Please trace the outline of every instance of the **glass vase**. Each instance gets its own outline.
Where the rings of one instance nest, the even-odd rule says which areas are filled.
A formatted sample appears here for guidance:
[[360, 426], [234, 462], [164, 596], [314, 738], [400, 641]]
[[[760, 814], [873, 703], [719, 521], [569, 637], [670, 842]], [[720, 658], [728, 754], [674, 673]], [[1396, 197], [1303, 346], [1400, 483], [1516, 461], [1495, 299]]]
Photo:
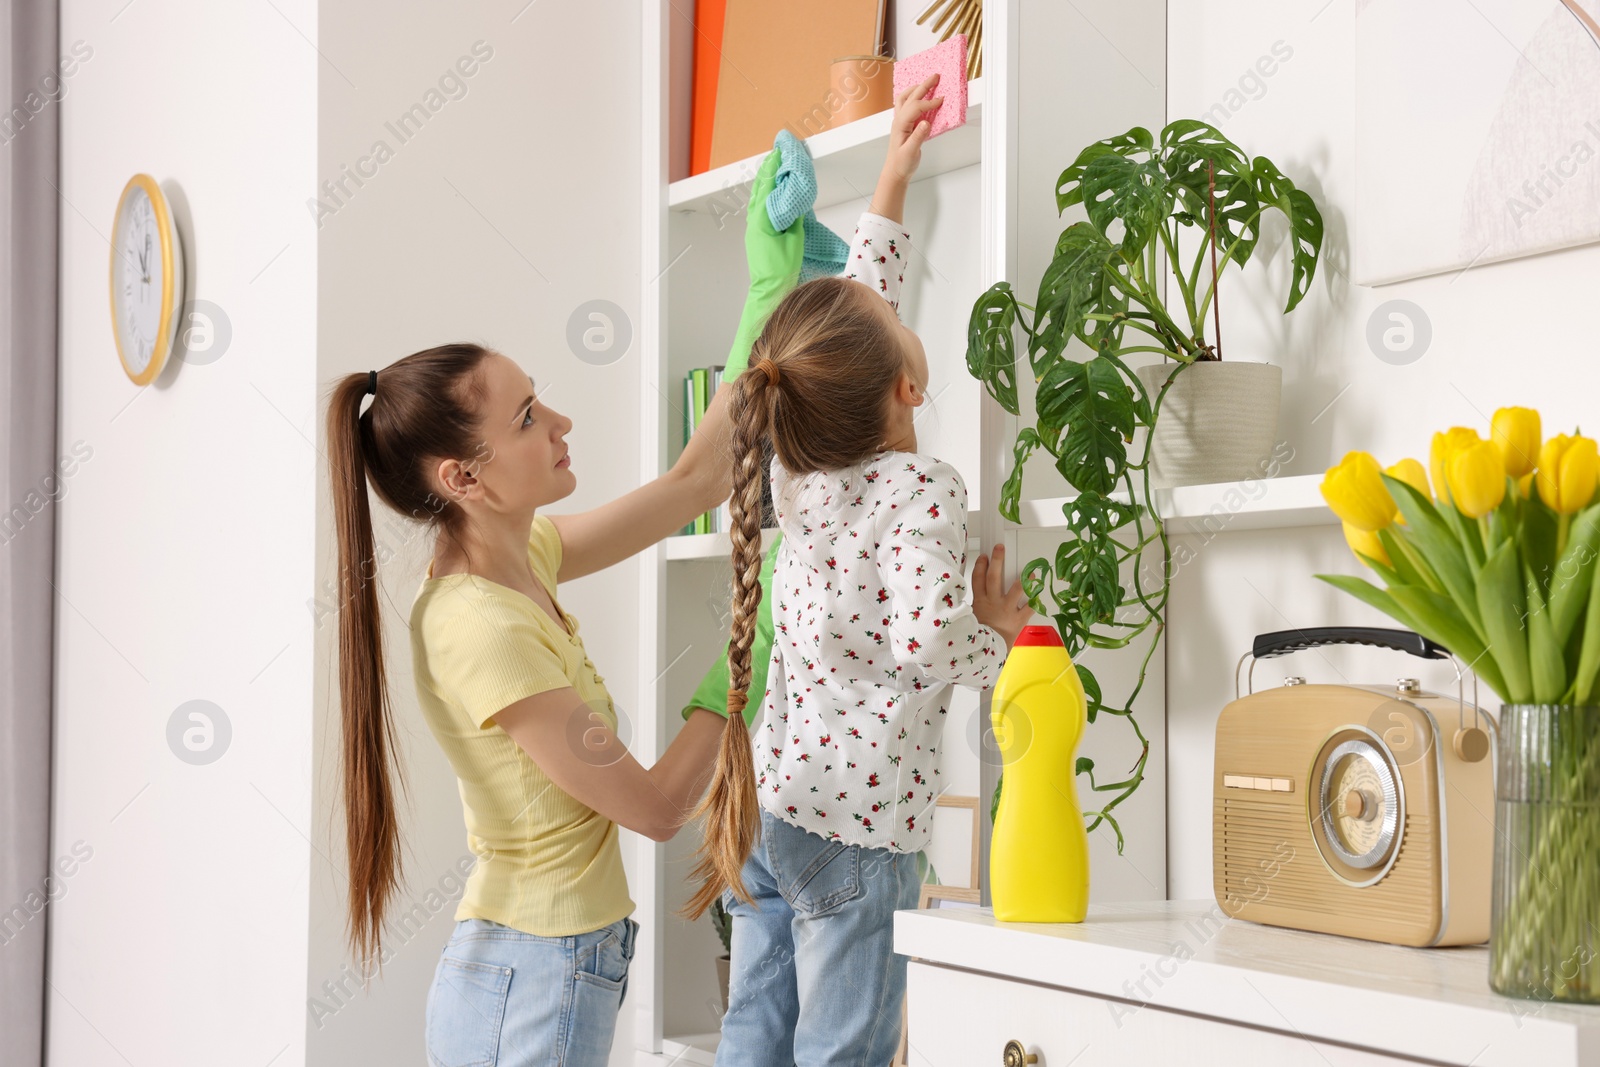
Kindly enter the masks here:
[[1490, 986], [1500, 994], [1542, 1000], [1600, 1003], [1600, 708], [1588, 706], [1521, 704], [1503, 706], [1498, 733], [1496, 808], [1490, 962]]

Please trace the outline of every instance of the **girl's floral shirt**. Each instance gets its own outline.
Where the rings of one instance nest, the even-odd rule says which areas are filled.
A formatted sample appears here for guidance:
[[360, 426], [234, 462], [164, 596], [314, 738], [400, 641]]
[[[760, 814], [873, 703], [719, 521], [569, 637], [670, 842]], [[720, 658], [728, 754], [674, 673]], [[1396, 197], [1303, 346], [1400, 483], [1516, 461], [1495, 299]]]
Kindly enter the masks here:
[[[939, 755], [952, 683], [982, 689], [992, 686], [1007, 652], [1003, 638], [973, 615], [966, 581], [967, 491], [953, 466], [925, 454], [885, 450], [852, 468], [791, 477], [775, 458], [771, 466], [773, 500], [782, 537], [772, 581], [774, 642], [761, 718], [751, 733], [759, 796], [766, 811], [830, 840], [900, 852], [917, 852], [927, 844], [940, 784]], [[897, 307], [907, 235], [892, 221], [867, 212], [858, 224], [846, 274], [871, 286]]]

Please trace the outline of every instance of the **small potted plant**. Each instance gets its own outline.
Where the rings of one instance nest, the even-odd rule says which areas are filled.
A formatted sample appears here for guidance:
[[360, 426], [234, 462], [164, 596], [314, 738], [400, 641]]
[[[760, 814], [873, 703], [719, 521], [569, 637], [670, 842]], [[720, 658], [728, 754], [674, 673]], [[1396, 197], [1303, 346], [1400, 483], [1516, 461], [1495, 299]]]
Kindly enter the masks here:
[[[1207, 337], [1207, 317], [1219, 324], [1217, 281], [1230, 264], [1247, 264], [1257, 247], [1262, 215], [1277, 211], [1288, 221], [1292, 273], [1286, 313], [1304, 299], [1314, 274], [1324, 232], [1315, 203], [1264, 156], [1251, 159], [1212, 126], [1196, 120], [1177, 120], [1156, 137], [1141, 127], [1084, 148], [1055, 184], [1058, 210], [1082, 203], [1089, 218], [1063, 230], [1032, 306], [1020, 302], [1008, 282], [997, 283], [978, 298], [969, 321], [967, 369], [1008, 412], [1020, 416], [1014, 328], [1026, 334], [1028, 363], [1037, 384], [1034, 424], [1018, 431], [1013, 467], [999, 494], [999, 514], [1017, 523], [1024, 465], [1035, 451], [1045, 451], [1076, 494], [1063, 506], [1067, 535], [1051, 558], [1034, 559], [1022, 569], [1023, 584], [1036, 610], [1053, 618], [1074, 661], [1083, 647], [1124, 648], [1143, 641], [1139, 677], [1121, 702], [1103, 694], [1092, 672], [1075, 661], [1086, 694], [1091, 725], [1101, 713], [1123, 718], [1133, 730], [1140, 754], [1120, 781], [1097, 782], [1091, 758], [1076, 761], [1094, 794], [1112, 794], [1104, 803], [1084, 805], [1091, 829], [1106, 820], [1124, 844], [1112, 810], [1139, 787], [1150, 747], [1132, 713], [1161, 632], [1172, 563], [1170, 546], [1154, 501], [1153, 486], [1258, 477], [1272, 472], [1282, 372], [1273, 365], [1221, 360], [1220, 336]], [[1180, 255], [1180, 236], [1194, 230], [1203, 238], [1186, 262]], [[1131, 365], [1153, 356], [1165, 360], [1136, 370]], [[1068, 352], [1074, 338], [1088, 348]]]
[[722, 1009], [724, 1016], [728, 1010], [731, 967], [731, 944], [732, 916], [725, 910], [720, 895], [711, 905], [709, 912], [713, 926], [721, 941], [724, 953], [716, 958], [716, 964], [721, 996]]

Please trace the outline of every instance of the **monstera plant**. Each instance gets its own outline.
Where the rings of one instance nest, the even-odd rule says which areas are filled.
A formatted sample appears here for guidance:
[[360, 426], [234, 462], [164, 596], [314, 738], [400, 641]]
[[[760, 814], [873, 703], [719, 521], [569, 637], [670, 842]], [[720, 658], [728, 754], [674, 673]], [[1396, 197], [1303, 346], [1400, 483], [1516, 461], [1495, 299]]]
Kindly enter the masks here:
[[[1015, 328], [1020, 325], [1036, 386], [1034, 424], [1021, 429], [1014, 444], [1014, 465], [1000, 493], [999, 511], [1018, 523], [1023, 470], [1035, 452], [1043, 452], [1077, 493], [1064, 505], [1065, 535], [1052, 558], [1035, 558], [1023, 568], [1023, 584], [1036, 610], [1053, 619], [1083, 680], [1090, 724], [1101, 714], [1120, 717], [1132, 728], [1140, 754], [1119, 782], [1098, 782], [1091, 758], [1079, 758], [1077, 769], [1101, 803], [1083, 805], [1092, 830], [1104, 819], [1116, 833], [1120, 853], [1124, 838], [1112, 811], [1139, 787], [1150, 746], [1132, 711], [1163, 627], [1173, 557], [1150, 482], [1152, 432], [1176, 372], [1152, 389], [1129, 364], [1164, 355], [1179, 370], [1221, 358], [1217, 281], [1230, 265], [1244, 267], [1259, 247], [1263, 217], [1274, 213], [1286, 221], [1291, 274], [1285, 314], [1305, 298], [1314, 275], [1323, 234], [1323, 221], [1312, 199], [1265, 157], [1249, 157], [1215, 128], [1197, 120], [1178, 120], [1153, 135], [1141, 127], [1085, 147], [1056, 183], [1058, 213], [1081, 203], [1088, 218], [1063, 230], [1032, 306], [1019, 301], [1009, 282], [996, 283], [975, 302], [968, 328], [967, 369], [1007, 411], [1020, 416]], [[1085, 648], [1118, 649], [1143, 645], [1137, 680], [1121, 701], [1103, 695], [1099, 681], [1076, 657]], [[1219, 328], [1207, 337], [1208, 312]]]

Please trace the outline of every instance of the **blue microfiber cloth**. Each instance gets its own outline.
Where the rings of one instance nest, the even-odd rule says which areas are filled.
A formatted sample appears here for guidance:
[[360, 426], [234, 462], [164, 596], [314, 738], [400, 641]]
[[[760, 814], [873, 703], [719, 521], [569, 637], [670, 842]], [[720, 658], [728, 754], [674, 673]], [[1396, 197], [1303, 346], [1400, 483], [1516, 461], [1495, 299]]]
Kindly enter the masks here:
[[813, 210], [818, 190], [811, 157], [806, 146], [785, 128], [776, 135], [774, 147], [781, 155], [773, 190], [767, 199], [767, 210], [773, 229], [785, 232], [798, 218], [803, 221], [804, 249], [799, 281], [804, 282], [821, 276], [841, 274], [846, 266], [849, 244], [819, 222]]

